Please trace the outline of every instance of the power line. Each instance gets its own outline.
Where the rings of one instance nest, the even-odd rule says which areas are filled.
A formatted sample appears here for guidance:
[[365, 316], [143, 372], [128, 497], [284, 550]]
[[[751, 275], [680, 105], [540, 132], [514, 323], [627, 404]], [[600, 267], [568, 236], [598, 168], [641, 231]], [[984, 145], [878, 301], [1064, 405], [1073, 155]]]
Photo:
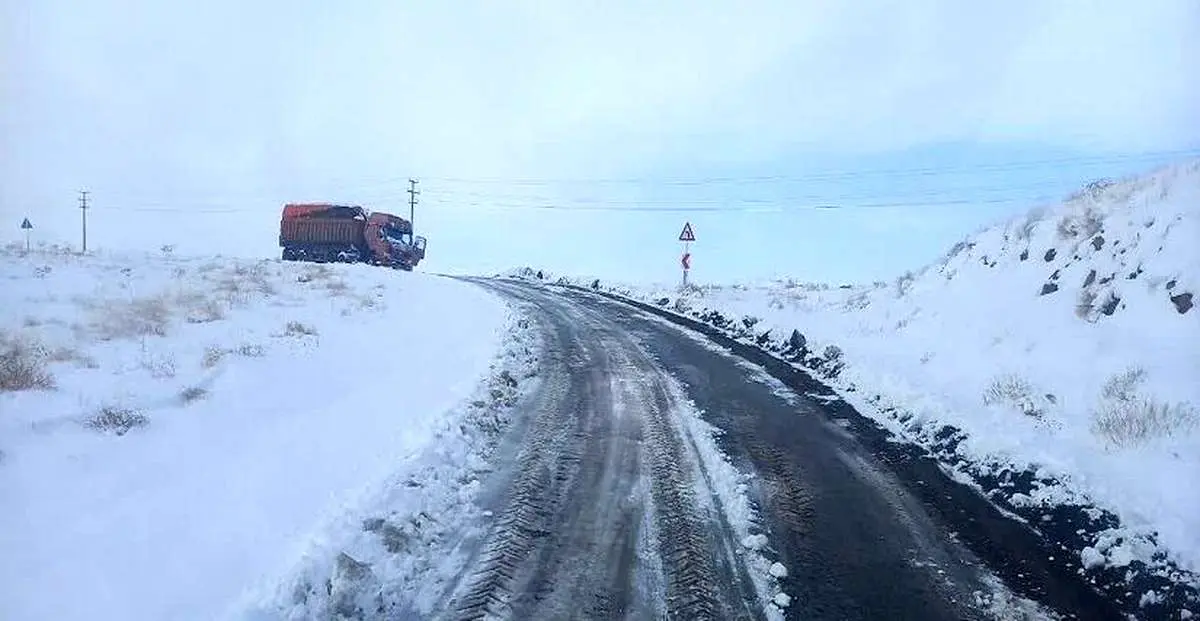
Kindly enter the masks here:
[[[923, 181], [918, 187], [892, 191], [822, 191], [809, 189], [806, 193], [789, 192], [771, 195], [784, 188], [760, 184], [765, 196], [745, 196], [722, 198], [681, 196], [671, 197], [661, 188], [654, 188], [658, 196], [643, 198], [615, 198], [603, 195], [607, 190], [592, 188], [592, 196], [552, 191], [554, 195], [521, 193], [519, 180], [507, 193], [485, 191], [466, 182], [459, 187], [436, 187], [432, 199], [438, 206], [496, 209], [643, 211], [748, 211], [808, 209], [845, 209], [865, 207], [921, 207], [945, 205], [995, 204], [1051, 200], [1048, 191], [1067, 192], [1082, 185], [1079, 181], [1063, 179], [1012, 184], [964, 187], [940, 182], [940, 186], [927, 186]], [[1052, 169], [1070, 163], [1110, 164], [1148, 157], [1162, 157], [1200, 154], [1200, 150], [1179, 150], [1115, 156], [1010, 162], [996, 165], [876, 170], [864, 169], [839, 173], [814, 173], [790, 176], [716, 177], [675, 180], [677, 185], [709, 186], [734, 181], [820, 181], [851, 181], [876, 175], [897, 175], [912, 174], [922, 177], [957, 171], [996, 171], [1035, 168]], [[175, 201], [115, 201], [110, 198], [97, 207], [105, 211], [221, 214], [274, 212], [280, 197], [274, 192], [256, 199], [215, 198], [185, 205]], [[356, 203], [384, 202], [395, 196], [390, 191], [354, 196]], [[409, 185], [410, 220], [414, 215], [418, 192], [415, 178], [405, 178]], [[262, 203], [262, 207], [236, 207], [232, 205], [251, 202]], [[544, 179], [537, 182], [552, 185], [560, 182]], [[633, 182], [639, 179], [630, 178], [622, 181]]]
[[[1024, 200], [1031, 193], [1045, 194], [1048, 189], [1066, 191], [1079, 185], [1068, 181], [1037, 181], [1021, 184], [921, 187], [888, 192], [872, 191], [812, 191], [800, 194], [792, 192], [775, 195], [718, 198], [687, 196], [644, 198], [614, 198], [601, 195], [570, 194], [553, 196], [543, 194], [497, 193], [474, 190], [450, 189], [431, 195], [435, 204], [452, 207], [458, 205], [506, 205], [517, 207], [540, 203], [554, 204], [557, 208], [573, 205], [652, 206], [672, 206], [684, 203], [691, 205], [727, 205], [731, 204], [772, 205], [783, 203], [877, 201], [887, 199], [893, 202], [919, 203], [921, 199], [943, 199], [948, 196], [972, 196], [974, 200], [999, 193], [1013, 196], [1013, 200]], [[222, 200], [188, 203], [172, 202], [110, 202], [96, 207], [108, 211], [129, 211], [179, 213], [240, 213], [275, 210], [276, 198], [257, 201]], [[356, 197], [356, 202], [386, 201], [392, 196], [390, 192]], [[261, 202], [263, 207], [232, 207], [231, 203]]]
[[834, 170], [802, 174], [785, 174], [738, 176], [668, 177], [553, 178], [449, 177], [426, 176], [426, 180], [466, 184], [542, 185], [590, 183], [597, 184], [621, 184], [654, 183], [665, 185], [708, 185], [722, 183], [757, 183], [779, 181], [808, 181], [858, 179], [875, 176], [889, 177], [900, 176], [927, 176], [954, 173], [989, 172], [1008, 172], [1046, 167], [1095, 166], [1138, 162], [1148, 160], [1169, 159], [1200, 156], [1200, 147], [1186, 150], [1156, 151], [1105, 156], [1070, 157], [1051, 159], [1016, 161], [1001, 163], [909, 168]]
[[[850, 203], [829, 202], [795, 203], [789, 204], [782, 202], [754, 205], [740, 204], [735, 198], [724, 206], [710, 205], [682, 205], [659, 207], [646, 207], [634, 204], [618, 205], [591, 205], [573, 206], [551, 203], [519, 204], [489, 203], [473, 203], [465, 206], [481, 209], [508, 210], [546, 210], [587, 212], [598, 211], [650, 213], [712, 212], [731, 213], [779, 213], [809, 210], [842, 210], [892, 208], [921, 208], [951, 206], [968, 206], [1026, 203], [1032, 205], [1054, 200], [1054, 196], [1038, 196], [1034, 197], [1016, 197], [993, 199], [972, 199], [968, 198], [905, 202], [901, 201]], [[682, 200], [678, 203], [688, 203]]]
[[[696, 176], [692, 177], [662, 177], [556, 178], [436, 176], [422, 176], [423, 181], [433, 182], [439, 193], [446, 191], [446, 184], [465, 186], [486, 186], [503, 185], [514, 186], [617, 185], [656, 184], [664, 186], [701, 187], [723, 184], [750, 184], [763, 185], [771, 183], [861, 180], [873, 178], [915, 178], [960, 175], [975, 173], [996, 173], [1048, 169], [1060, 171], [1124, 164], [1139, 164], [1180, 158], [1200, 156], [1200, 147], [1187, 149], [1138, 152], [1100, 156], [1087, 156], [1017, 160], [1002, 162], [902, 168], [880, 168], [834, 169], [793, 174]], [[410, 177], [388, 177], [363, 178], [356, 181], [327, 179], [320, 184], [306, 184], [306, 189], [325, 194], [376, 190], [382, 195], [395, 190], [397, 186], [409, 185]], [[234, 194], [225, 194], [229, 198], [274, 200], [290, 191], [282, 188], [270, 190], [248, 190]], [[115, 199], [141, 200], [143, 196], [114, 188], [104, 194]]]

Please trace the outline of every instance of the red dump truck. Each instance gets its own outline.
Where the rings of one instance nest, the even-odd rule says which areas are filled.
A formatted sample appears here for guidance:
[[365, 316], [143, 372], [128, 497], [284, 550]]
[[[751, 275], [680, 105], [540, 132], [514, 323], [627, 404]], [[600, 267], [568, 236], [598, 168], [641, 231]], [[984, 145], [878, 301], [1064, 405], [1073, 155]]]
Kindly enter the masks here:
[[292, 261], [329, 262], [363, 262], [411, 271], [424, 258], [426, 241], [424, 237], [414, 236], [411, 222], [395, 215], [382, 212], [369, 212], [360, 206], [341, 205], [329, 203], [288, 203], [284, 207], [281, 219], [279, 244], [283, 248], [282, 259]]

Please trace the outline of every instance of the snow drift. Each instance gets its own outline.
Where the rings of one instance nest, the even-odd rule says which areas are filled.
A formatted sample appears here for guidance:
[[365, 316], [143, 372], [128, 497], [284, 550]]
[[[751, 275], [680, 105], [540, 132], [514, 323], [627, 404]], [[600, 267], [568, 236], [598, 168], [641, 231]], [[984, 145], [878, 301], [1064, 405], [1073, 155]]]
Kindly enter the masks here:
[[507, 306], [478, 288], [451, 280], [362, 266], [137, 256], [78, 256], [47, 247], [27, 255], [9, 247], [0, 257], [0, 497], [0, 617], [7, 619], [148, 619], [217, 618], [257, 586], [287, 576], [330, 525], [388, 480], [403, 457], [434, 442], [446, 412], [454, 410], [488, 372], [506, 323]]

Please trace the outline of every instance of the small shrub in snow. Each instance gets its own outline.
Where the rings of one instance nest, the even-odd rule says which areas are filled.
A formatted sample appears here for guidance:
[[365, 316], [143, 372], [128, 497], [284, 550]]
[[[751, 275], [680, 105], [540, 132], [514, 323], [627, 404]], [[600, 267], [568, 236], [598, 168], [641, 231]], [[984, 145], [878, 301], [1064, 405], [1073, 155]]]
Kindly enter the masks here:
[[1015, 233], [1018, 240], [1022, 241], [1026, 241], [1030, 239], [1037, 225], [1044, 214], [1040, 212], [1032, 212], [1027, 215], [1023, 221], [1016, 229]]
[[244, 344], [235, 349], [236, 354], [243, 357], [261, 357], [265, 355], [265, 349], [263, 346], [256, 344]]
[[105, 406], [96, 414], [86, 420], [85, 425], [90, 428], [98, 431], [114, 433], [119, 436], [123, 435], [132, 429], [145, 426], [149, 423], [149, 419], [144, 415], [131, 409], [112, 406]]
[[301, 273], [297, 278], [297, 282], [303, 283], [307, 283], [315, 281], [321, 281], [329, 279], [333, 274], [332, 270], [327, 266], [320, 264], [314, 265], [306, 265]]
[[93, 326], [101, 340], [108, 340], [146, 336], [165, 336], [171, 316], [168, 302], [164, 296], [145, 297], [126, 302], [113, 301], [99, 309], [99, 316]]
[[185, 404], [189, 404], [204, 398], [207, 397], [209, 391], [205, 388], [197, 386], [192, 386], [181, 391], [180, 396], [181, 401]]
[[226, 307], [220, 303], [214, 297], [200, 295], [193, 297], [186, 298], [182, 301], [186, 304], [187, 308], [186, 320], [190, 323], [208, 323], [222, 320], [226, 318]]
[[1105, 401], [1093, 414], [1092, 431], [1113, 447], [1124, 448], [1141, 445], [1153, 439], [1170, 437], [1192, 431], [1197, 426], [1197, 412], [1190, 404], [1184, 403], [1173, 404], [1157, 402], [1144, 396], [1128, 401]]
[[845, 310], [851, 311], [856, 310], [863, 310], [870, 306], [870, 301], [868, 292], [864, 291], [860, 291], [851, 296], [845, 301], [844, 306]]
[[1187, 403], [1172, 404], [1160, 402], [1137, 393], [1145, 377], [1145, 370], [1134, 367], [1114, 376], [1107, 381], [1101, 391], [1101, 404], [1093, 411], [1092, 432], [1114, 447], [1125, 448], [1140, 445], [1154, 439], [1168, 437], [1192, 431], [1200, 420], [1194, 407]]
[[911, 289], [915, 280], [915, 277], [912, 271], [908, 271], [903, 275], [897, 278], [895, 282], [897, 297], [904, 297]]
[[994, 379], [985, 390], [983, 396], [984, 405], [1006, 405], [1014, 407], [1025, 415], [1040, 418], [1044, 413], [1035, 400], [1033, 386], [1025, 379], [1015, 374], [1005, 374]]
[[226, 355], [233, 354], [243, 357], [262, 357], [267, 353], [263, 345], [246, 343], [234, 348], [223, 348], [212, 346], [207, 347], [202, 362], [203, 368], [212, 368], [216, 366], [223, 360]]
[[166, 379], [175, 377], [176, 373], [176, 363], [172, 356], [167, 356], [159, 357], [151, 355], [145, 355], [141, 362], [141, 367], [150, 373], [151, 377], [158, 379]]
[[1094, 303], [1097, 295], [1093, 290], [1085, 288], [1080, 291], [1076, 306], [1076, 316], [1081, 319], [1091, 321], [1093, 318]]
[[956, 242], [946, 254], [943, 258], [942, 263], [944, 265], [968, 248], [968, 243], [965, 239], [961, 241]]
[[343, 280], [339, 278], [334, 279], [330, 279], [325, 283], [324, 287], [329, 294], [336, 297], [346, 295], [350, 289], [349, 285]]
[[46, 348], [36, 341], [25, 337], [12, 337], [4, 333], [0, 333], [0, 392], [40, 389], [47, 390], [56, 387], [53, 376], [46, 367], [48, 355]]
[[1145, 381], [1146, 372], [1140, 367], [1131, 367], [1125, 371], [1110, 378], [1103, 387], [1101, 395], [1104, 400], [1131, 401], [1137, 397], [1137, 389]]
[[294, 320], [288, 322], [285, 328], [285, 335], [290, 336], [316, 336], [318, 333], [315, 328], [306, 324]]
[[55, 362], [80, 362], [86, 357], [76, 350], [68, 347], [58, 347], [48, 351], [46, 356], [48, 361]]
[[202, 361], [202, 366], [207, 369], [213, 368], [219, 364], [226, 354], [227, 350], [217, 347], [210, 346], [206, 348]]
[[1063, 240], [1082, 238], [1090, 238], [1102, 229], [1103, 220], [1101, 215], [1094, 208], [1088, 207], [1076, 213], [1068, 214], [1059, 220], [1057, 228], [1058, 236]]

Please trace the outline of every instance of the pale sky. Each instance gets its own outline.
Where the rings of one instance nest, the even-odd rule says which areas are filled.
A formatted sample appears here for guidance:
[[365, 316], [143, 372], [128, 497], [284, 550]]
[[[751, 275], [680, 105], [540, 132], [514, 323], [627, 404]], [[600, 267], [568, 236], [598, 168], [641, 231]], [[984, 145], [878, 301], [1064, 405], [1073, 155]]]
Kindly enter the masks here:
[[521, 265], [634, 281], [677, 278], [680, 228], [687, 219], [696, 227], [693, 279], [709, 282], [782, 276], [831, 281], [880, 279], [923, 265], [978, 227], [1062, 195], [1093, 178], [1138, 172], [1200, 151], [1200, 3], [1193, 0], [1018, 1], [1001, 3], [915, 0], [863, 3], [837, 1], [717, 2], [286, 2], [103, 0], [0, 0], [0, 241], [21, 240], [20, 219], [31, 218], [36, 240], [79, 242], [78, 189], [90, 190], [89, 247], [151, 249], [174, 243], [177, 253], [278, 257], [278, 217], [285, 201], [332, 201], [407, 215], [407, 177], [421, 180], [415, 228], [429, 239], [427, 271], [488, 272]]

